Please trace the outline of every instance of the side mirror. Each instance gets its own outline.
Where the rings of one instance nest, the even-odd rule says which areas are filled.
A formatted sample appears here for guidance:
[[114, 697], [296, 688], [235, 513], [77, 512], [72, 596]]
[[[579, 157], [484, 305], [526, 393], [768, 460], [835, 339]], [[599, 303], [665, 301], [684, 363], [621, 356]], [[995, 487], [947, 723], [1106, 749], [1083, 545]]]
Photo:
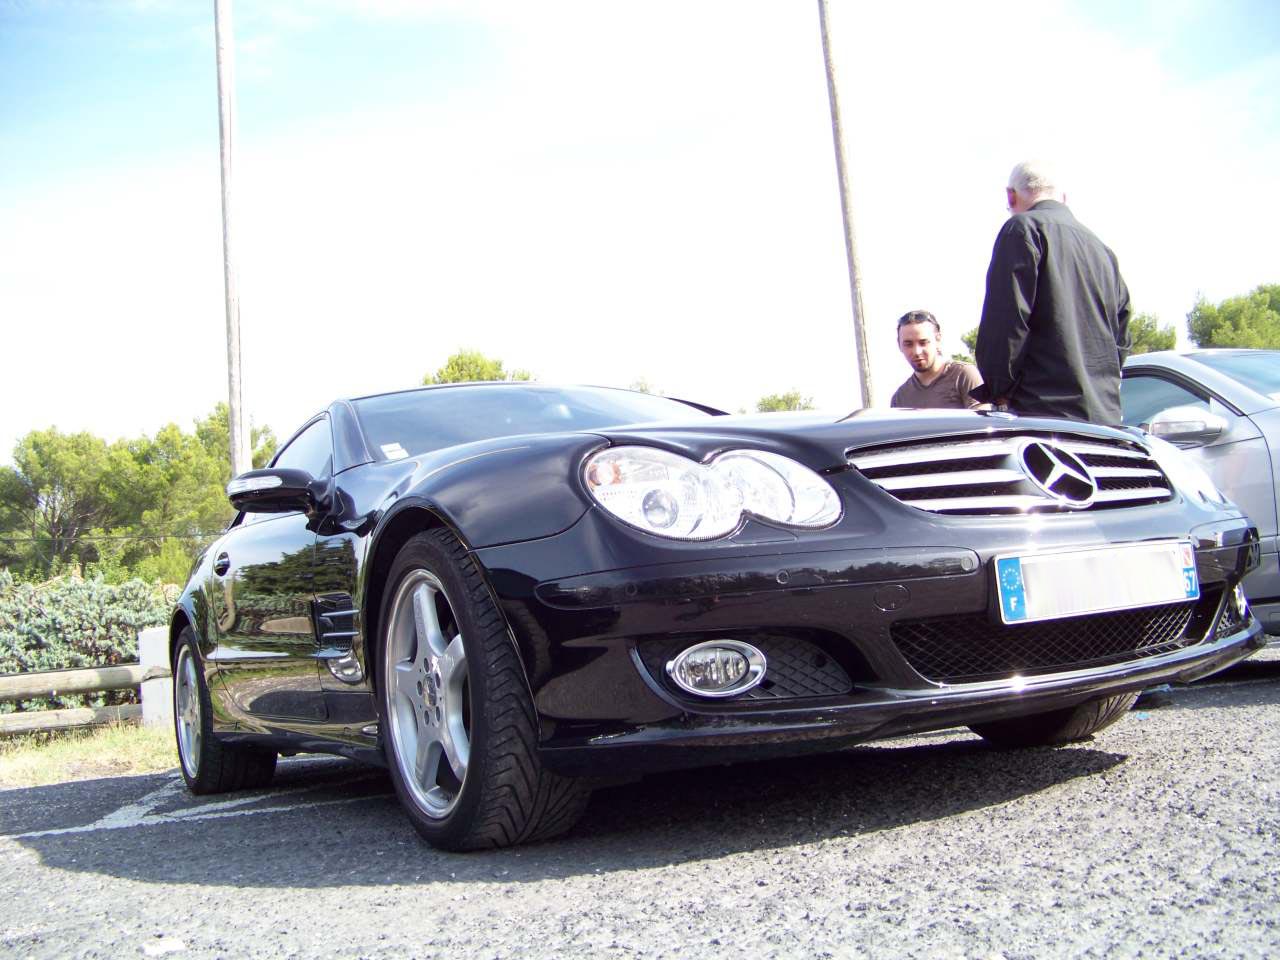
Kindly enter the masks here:
[[323, 498], [323, 485], [304, 470], [278, 468], [253, 470], [239, 475], [228, 484], [226, 490], [229, 500], [236, 509], [244, 512], [273, 513], [314, 510]]
[[1188, 405], [1169, 408], [1155, 414], [1147, 426], [1148, 433], [1177, 445], [1187, 447], [1204, 445], [1218, 438], [1227, 428], [1228, 424], [1225, 418], [1202, 407]]

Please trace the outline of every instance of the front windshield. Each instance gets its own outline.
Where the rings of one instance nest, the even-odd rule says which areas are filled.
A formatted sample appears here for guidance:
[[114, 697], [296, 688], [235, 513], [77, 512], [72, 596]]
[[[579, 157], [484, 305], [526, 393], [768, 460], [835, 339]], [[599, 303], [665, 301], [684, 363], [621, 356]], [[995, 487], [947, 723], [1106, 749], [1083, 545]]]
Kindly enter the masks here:
[[711, 415], [684, 403], [666, 398], [622, 390], [588, 387], [560, 387], [525, 383], [511, 384], [462, 385], [371, 396], [352, 402], [368, 441], [389, 460], [413, 456], [454, 445], [512, 435], [582, 431], [643, 422], [701, 419]]
[[1268, 350], [1240, 350], [1216, 352], [1198, 352], [1190, 354], [1192, 358], [1258, 392], [1269, 396], [1274, 399], [1280, 399], [1280, 351]]

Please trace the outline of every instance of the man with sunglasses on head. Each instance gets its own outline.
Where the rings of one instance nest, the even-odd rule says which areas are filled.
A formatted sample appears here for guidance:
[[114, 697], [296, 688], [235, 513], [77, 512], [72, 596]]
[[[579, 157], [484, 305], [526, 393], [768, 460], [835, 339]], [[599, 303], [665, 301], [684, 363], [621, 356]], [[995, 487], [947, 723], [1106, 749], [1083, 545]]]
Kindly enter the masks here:
[[1129, 295], [1113, 252], [1073, 217], [1052, 175], [1041, 164], [1022, 162], [1012, 170], [1005, 193], [1011, 215], [998, 234], [987, 275], [985, 299], [976, 344], [977, 365], [985, 384], [975, 395], [1013, 413], [1062, 417], [1104, 424], [1121, 423], [1120, 370], [1129, 349]]
[[975, 366], [967, 363], [946, 360], [940, 353], [940, 324], [931, 312], [913, 309], [898, 319], [897, 333], [899, 349], [913, 370], [912, 374], [894, 393], [890, 406], [913, 408], [974, 408], [980, 402], [970, 396], [970, 392], [982, 383]]

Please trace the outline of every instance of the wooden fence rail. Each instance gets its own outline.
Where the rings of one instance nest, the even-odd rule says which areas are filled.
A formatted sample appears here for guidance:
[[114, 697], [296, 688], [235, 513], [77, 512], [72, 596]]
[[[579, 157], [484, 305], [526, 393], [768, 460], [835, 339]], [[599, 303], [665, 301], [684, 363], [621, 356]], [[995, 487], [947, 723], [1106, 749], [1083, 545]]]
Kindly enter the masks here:
[[[149, 681], [167, 679], [171, 674], [167, 667], [125, 664], [116, 666], [35, 672], [0, 676], [0, 703], [72, 694], [95, 693], [136, 687]], [[0, 714], [0, 736], [5, 736], [137, 720], [143, 716], [142, 704], [129, 704], [118, 706], [37, 711]]]
[[13, 736], [32, 733], [104, 725], [119, 722], [136, 722], [142, 718], [142, 707], [139, 703], [97, 708], [80, 708], [23, 712], [0, 715], [0, 737]]
[[147, 668], [139, 664], [122, 664], [114, 666], [34, 672], [0, 676], [0, 702], [73, 694], [111, 691], [135, 687], [147, 680], [171, 676], [168, 669], [156, 667]]

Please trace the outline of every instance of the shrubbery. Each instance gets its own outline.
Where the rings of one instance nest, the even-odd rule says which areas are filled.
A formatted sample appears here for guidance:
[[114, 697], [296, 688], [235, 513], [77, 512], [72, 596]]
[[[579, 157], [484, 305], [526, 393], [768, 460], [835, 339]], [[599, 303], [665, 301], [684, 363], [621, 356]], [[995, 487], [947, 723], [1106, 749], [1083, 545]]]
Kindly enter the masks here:
[[[142, 629], [167, 623], [172, 605], [164, 588], [135, 579], [115, 586], [104, 581], [65, 577], [38, 584], [18, 583], [8, 572], [0, 568], [0, 674], [112, 665], [137, 661], [137, 634]], [[22, 709], [43, 709], [101, 703], [109, 696], [113, 702], [127, 702], [131, 697], [129, 690], [111, 695], [71, 696], [42, 701], [26, 701]]]

